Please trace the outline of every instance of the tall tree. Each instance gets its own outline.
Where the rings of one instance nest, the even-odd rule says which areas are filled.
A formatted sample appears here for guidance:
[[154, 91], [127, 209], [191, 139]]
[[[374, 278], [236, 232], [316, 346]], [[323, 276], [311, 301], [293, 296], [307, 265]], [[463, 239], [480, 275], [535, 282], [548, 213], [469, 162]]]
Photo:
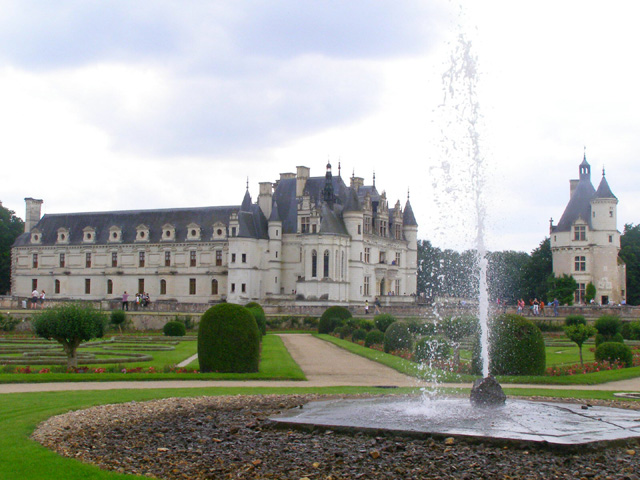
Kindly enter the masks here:
[[549, 299], [557, 298], [561, 304], [572, 305], [574, 300], [575, 292], [578, 286], [576, 281], [571, 275], [564, 274], [560, 277], [556, 277], [552, 273], [547, 280], [547, 290]]
[[546, 301], [553, 299], [547, 296], [548, 286], [547, 280], [552, 274], [552, 258], [550, 242], [550, 238], [545, 238], [536, 249], [532, 251], [531, 255], [529, 260], [522, 270], [522, 285], [521, 296], [526, 299], [529, 298], [537, 298]]
[[16, 216], [14, 212], [0, 205], [0, 294], [9, 293], [10, 289], [11, 259], [11, 247], [18, 236], [24, 232], [24, 223], [20, 218]]
[[621, 237], [621, 248], [619, 256], [626, 264], [626, 270], [627, 278], [626, 282], [627, 288], [626, 299], [628, 304], [635, 305], [640, 305], [640, 224], [636, 225], [630, 224], [625, 224], [623, 233]]

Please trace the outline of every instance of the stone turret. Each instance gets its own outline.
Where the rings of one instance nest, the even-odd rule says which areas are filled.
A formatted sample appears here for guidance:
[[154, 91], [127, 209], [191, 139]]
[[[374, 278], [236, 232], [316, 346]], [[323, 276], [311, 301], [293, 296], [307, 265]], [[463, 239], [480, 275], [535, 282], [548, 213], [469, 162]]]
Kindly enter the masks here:
[[26, 213], [24, 225], [25, 229], [25, 232], [29, 232], [39, 221], [41, 217], [41, 206], [44, 200], [29, 197], [25, 198], [26, 208]]

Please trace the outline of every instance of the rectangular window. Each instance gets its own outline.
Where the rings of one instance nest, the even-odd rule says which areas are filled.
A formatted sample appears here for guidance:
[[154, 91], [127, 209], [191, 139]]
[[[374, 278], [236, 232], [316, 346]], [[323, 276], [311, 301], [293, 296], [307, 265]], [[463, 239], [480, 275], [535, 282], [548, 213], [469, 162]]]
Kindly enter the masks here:
[[364, 282], [363, 295], [366, 296], [370, 296], [370, 278], [369, 276], [365, 276], [364, 278]]
[[235, 291], [235, 283], [231, 283], [231, 292], [234, 293]]
[[38, 268], [38, 254], [34, 253], [32, 257], [32, 264], [33, 268]]
[[357, 229], [357, 233], [360, 234], [361, 234], [362, 229], [362, 225], [360, 224], [358, 224]]
[[220, 250], [216, 250], [216, 266], [222, 266], [222, 251]]
[[87, 252], [85, 256], [85, 267], [87, 268], [91, 268], [91, 253]]
[[574, 259], [574, 270], [578, 272], [586, 271], [586, 257], [584, 256], [576, 256]]
[[118, 266], [118, 257], [117, 252], [112, 252], [111, 259], [111, 266], [114, 268]]
[[247, 263], [247, 254], [245, 253], [240, 254], [243, 256], [241, 256], [242, 260], [242, 263]]
[[191, 267], [195, 267], [196, 265], [196, 251], [190, 251], [190, 265]]
[[139, 252], [139, 267], [145, 267], [145, 252]]
[[242, 293], [246, 293], [246, 285], [247, 284], [243, 283], [241, 285], [241, 291]]
[[66, 258], [65, 257], [65, 253], [60, 253], [59, 256], [59, 267], [64, 268], [65, 266], [65, 262]]
[[370, 247], [365, 247], [364, 252], [364, 262], [366, 263], [370, 263]]
[[396, 224], [395, 227], [395, 238], [397, 239], [401, 239], [402, 237], [402, 225], [400, 224]]
[[32, 291], [35, 290], [37, 290], [38, 283], [37, 279], [32, 279], [32, 288], [31, 286]]
[[139, 294], [145, 293], [145, 283], [144, 279], [138, 279], [138, 293], [141, 293]]
[[171, 252], [169, 251], [165, 251], [165, 267], [170, 267], [171, 265]]
[[582, 225], [577, 225], [575, 226], [574, 227], [574, 241], [582, 241], [586, 240], [586, 226]]
[[232, 227], [231, 230], [231, 236], [234, 237], [236, 236], [236, 227]]
[[401, 256], [400, 252], [396, 252], [394, 264], [397, 266], [400, 266], [400, 262]]
[[310, 218], [308, 217], [302, 217], [301, 220], [301, 233], [309, 233], [310, 229]]
[[85, 279], [85, 294], [90, 294], [91, 290], [91, 280], [89, 279]]
[[191, 295], [195, 295], [196, 293], [196, 279], [194, 278], [190, 278], [189, 281], [189, 294]]
[[311, 226], [311, 231], [312, 233], [316, 233], [317, 231], [317, 224], [313, 223]]
[[233, 253], [231, 255], [231, 263], [235, 263], [236, 261], [236, 255], [237, 254]]
[[382, 251], [380, 251], [379, 254], [379, 263], [386, 263], [386, 252]]
[[584, 301], [586, 290], [586, 284], [582, 283], [579, 283], [577, 289], [575, 293], [575, 302], [578, 303], [584, 303]]
[[397, 279], [395, 281], [395, 293], [396, 295], [400, 295], [400, 281], [401, 280]]
[[364, 233], [367, 234], [371, 234], [372, 230], [372, 221], [371, 217], [367, 216], [364, 219]]
[[60, 280], [56, 279], [54, 282], [54, 293], [59, 294], [60, 294], [61, 289], [61, 285]]
[[609, 235], [609, 243], [613, 243], [613, 236], [611, 235]]

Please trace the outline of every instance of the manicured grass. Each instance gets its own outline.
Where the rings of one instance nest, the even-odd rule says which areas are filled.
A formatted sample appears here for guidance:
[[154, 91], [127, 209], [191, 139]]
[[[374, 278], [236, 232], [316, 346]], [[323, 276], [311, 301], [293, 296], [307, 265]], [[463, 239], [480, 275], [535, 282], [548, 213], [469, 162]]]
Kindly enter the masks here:
[[[188, 397], [208, 395], [287, 394], [315, 393], [322, 394], [352, 394], [361, 393], [384, 394], [396, 394], [419, 393], [416, 389], [396, 389], [392, 390], [360, 387], [333, 387], [329, 388], [222, 388], [131, 390], [53, 392], [0, 395], [0, 478], [5, 479], [36, 480], [96, 480], [141, 479], [146, 477], [120, 474], [103, 471], [94, 466], [59, 456], [28, 438], [39, 423], [54, 415], [102, 404], [142, 401], [171, 397]], [[504, 389], [508, 395], [542, 396], [547, 397], [593, 399], [614, 399], [610, 392], [532, 389]], [[457, 393], [468, 394], [466, 390], [456, 390]]]
[[[616, 370], [609, 370], [585, 374], [560, 376], [499, 376], [498, 380], [502, 383], [519, 383], [561, 385], [594, 385], [614, 381], [640, 377], [640, 367], [633, 367]], [[408, 360], [358, 345], [352, 342], [324, 334], [314, 334], [319, 338], [330, 342], [353, 353], [378, 362], [407, 375], [423, 378], [429, 378], [429, 373], [422, 369], [415, 363]], [[443, 372], [438, 374], [438, 380], [442, 382], [470, 382], [479, 377]]]
[[[285, 348], [281, 338], [275, 335], [266, 335], [263, 339], [259, 372], [242, 374], [230, 373], [208, 373], [204, 374], [182, 373], [86, 373], [80, 374], [76, 373], [18, 374], [0, 374], [0, 383], [33, 383], [56, 382], [109, 381], [124, 381], [141, 380], [145, 381], [158, 380], [177, 380], [181, 379], [200, 380], [306, 380], [304, 374]], [[164, 363], [155, 368], [161, 371], [164, 365], [175, 364], [193, 355], [197, 350], [196, 341], [186, 341], [181, 343], [176, 351], [152, 353], [172, 354], [163, 356], [163, 360], [171, 360], [171, 363]], [[129, 364], [128, 367], [144, 366], [148, 362]], [[198, 368], [197, 360], [186, 368]], [[103, 365], [95, 365], [99, 367]]]

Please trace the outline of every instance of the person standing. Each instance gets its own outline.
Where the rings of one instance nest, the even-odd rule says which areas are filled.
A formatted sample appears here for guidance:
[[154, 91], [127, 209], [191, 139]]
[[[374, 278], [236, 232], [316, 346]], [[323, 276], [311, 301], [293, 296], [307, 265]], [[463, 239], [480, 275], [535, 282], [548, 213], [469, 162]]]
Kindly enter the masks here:
[[43, 290], [42, 290], [39, 297], [40, 308], [42, 309], [43, 307], [46, 295], [45, 291]]
[[558, 310], [559, 302], [557, 298], [554, 298], [554, 300], [552, 303], [553, 307], [553, 311], [554, 317], [557, 317], [558, 315]]
[[37, 304], [39, 297], [39, 292], [36, 290], [38, 289], [34, 289], [31, 294], [31, 301], [32, 309], [36, 309], [37, 308]]
[[129, 310], [128, 305], [128, 299], [129, 295], [128, 294], [125, 290], [122, 296], [122, 309], [127, 311]]
[[374, 304], [374, 313], [376, 314], [380, 314], [381, 312], [380, 307], [382, 306], [378, 297], [375, 297]]
[[365, 305], [364, 310], [365, 308], [365, 314], [368, 315], [369, 313], [369, 304], [368, 300], [365, 300]]

